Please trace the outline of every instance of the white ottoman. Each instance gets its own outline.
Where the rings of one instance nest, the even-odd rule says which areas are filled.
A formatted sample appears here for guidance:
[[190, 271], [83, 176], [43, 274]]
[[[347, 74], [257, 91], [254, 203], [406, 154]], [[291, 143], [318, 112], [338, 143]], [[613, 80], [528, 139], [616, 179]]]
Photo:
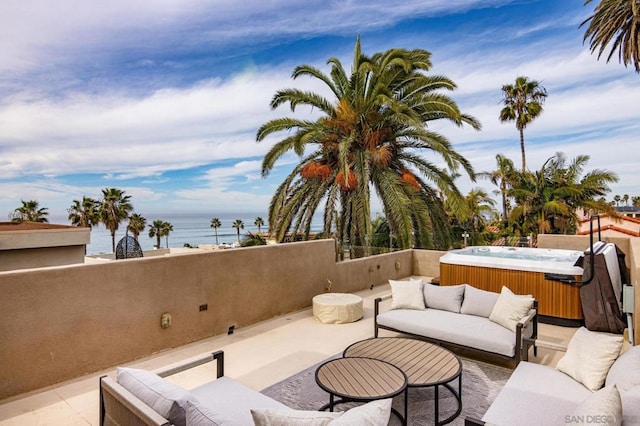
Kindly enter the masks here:
[[322, 323], [327, 324], [337, 324], [353, 322], [363, 318], [363, 301], [362, 297], [353, 294], [341, 293], [325, 293], [313, 297], [313, 314], [316, 319]]

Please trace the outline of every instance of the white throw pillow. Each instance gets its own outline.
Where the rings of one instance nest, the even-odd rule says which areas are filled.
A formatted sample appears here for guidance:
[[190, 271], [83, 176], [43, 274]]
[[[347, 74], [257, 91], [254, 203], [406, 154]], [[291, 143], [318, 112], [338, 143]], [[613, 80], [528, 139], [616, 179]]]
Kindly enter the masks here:
[[387, 399], [372, 401], [366, 404], [352, 408], [345, 412], [304, 411], [300, 410], [252, 409], [251, 412], [255, 426], [351, 426], [355, 425], [378, 426], [386, 426], [389, 421], [392, 403], [392, 399]]
[[459, 313], [461, 307], [465, 289], [465, 285], [445, 286], [441, 286], [430, 284], [425, 284], [423, 290], [425, 303], [426, 307], [436, 309]]
[[352, 408], [345, 412], [338, 418], [330, 422], [328, 426], [351, 426], [355, 425], [378, 426], [387, 426], [390, 418], [393, 399], [389, 398], [387, 399], [373, 401], [363, 405]]
[[489, 317], [490, 320], [514, 332], [516, 331], [516, 326], [519, 321], [526, 316], [533, 305], [534, 299], [528, 295], [526, 296], [516, 295], [509, 290], [506, 286], [503, 286], [501, 292]]
[[196, 401], [190, 401], [187, 401], [186, 414], [186, 422], [187, 426], [241, 426], [238, 422], [228, 419], [221, 413], [217, 412], [214, 408], [202, 405]]
[[592, 391], [596, 391], [602, 387], [611, 366], [619, 355], [623, 341], [623, 336], [614, 334], [590, 331], [584, 327], [580, 327], [575, 333], [568, 345], [566, 354], [558, 361], [556, 369], [568, 375]]
[[288, 409], [251, 409], [251, 413], [255, 426], [325, 426], [329, 425], [331, 421], [340, 417], [344, 413], [340, 412], [308, 411]]
[[177, 426], [186, 426], [186, 417], [185, 412], [188, 399], [193, 399], [189, 392], [179, 386], [165, 380], [154, 373], [144, 370], [131, 368], [117, 367], [117, 372], [116, 381], [122, 386], [173, 424]]
[[619, 426], [622, 424], [623, 414], [621, 397], [616, 385], [602, 388], [602, 389], [594, 393], [579, 404], [569, 416], [565, 417], [565, 424], [579, 424], [592, 423], [600, 425], [615, 426]]
[[468, 284], [465, 284], [464, 297], [460, 312], [463, 314], [479, 316], [487, 318], [490, 316], [497, 301], [500, 293], [478, 289]]
[[411, 280], [403, 281], [389, 280], [392, 293], [392, 300], [391, 309], [406, 309], [425, 310], [425, 305], [423, 291], [423, 280]]

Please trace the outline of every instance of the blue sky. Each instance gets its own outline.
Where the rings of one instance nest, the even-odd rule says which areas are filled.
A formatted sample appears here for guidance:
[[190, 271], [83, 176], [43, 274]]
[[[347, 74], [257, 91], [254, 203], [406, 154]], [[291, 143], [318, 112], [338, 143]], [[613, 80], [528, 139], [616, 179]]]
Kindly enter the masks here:
[[[144, 215], [185, 212], [264, 212], [274, 190], [298, 159], [292, 155], [285, 156], [265, 180], [260, 175], [260, 160], [277, 138], [255, 143], [256, 128], [272, 118], [292, 115], [286, 106], [272, 112], [268, 103], [277, 89], [295, 87], [327, 93], [317, 81], [289, 78], [295, 65], [308, 64], [325, 69], [328, 57], [339, 57], [348, 70], [357, 34], [361, 37], [363, 50], [370, 54], [394, 47], [423, 48], [432, 52], [433, 72], [452, 78], [459, 87], [452, 95], [463, 111], [480, 119], [484, 130], [460, 129], [445, 123], [432, 123], [431, 128], [447, 136], [478, 172], [495, 169], [495, 156], [500, 152], [520, 164], [518, 134], [513, 124], [498, 122], [502, 86], [522, 74], [539, 81], [549, 92], [544, 114], [525, 130], [528, 167], [534, 169], [559, 150], [571, 158], [583, 153], [592, 156], [587, 168], [615, 170], [620, 178], [610, 194], [640, 195], [638, 180], [640, 75], [616, 62], [598, 61], [583, 44], [580, 23], [591, 13], [593, 5], [583, 6], [583, 0], [492, 0], [322, 1], [280, 0], [243, 2], [207, 0], [112, 0], [104, 2], [4, 0], [0, 5], [0, 216], [5, 217], [20, 205], [20, 199], [35, 199], [55, 217], [66, 217], [66, 208], [84, 195], [99, 198], [102, 187], [119, 187], [131, 195], [136, 211]], [[464, 193], [477, 186], [491, 191], [496, 188], [486, 181], [471, 182], [463, 177], [457, 182]], [[296, 117], [313, 117], [313, 112], [300, 110]]]

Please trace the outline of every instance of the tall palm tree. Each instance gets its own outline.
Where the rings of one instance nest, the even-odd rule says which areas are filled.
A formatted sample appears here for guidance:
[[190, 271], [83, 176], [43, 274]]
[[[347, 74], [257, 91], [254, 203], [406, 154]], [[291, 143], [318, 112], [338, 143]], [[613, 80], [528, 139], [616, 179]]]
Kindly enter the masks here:
[[68, 213], [68, 218], [73, 226], [93, 228], [91, 227], [98, 225], [100, 218], [98, 212], [99, 203], [92, 198], [83, 196], [82, 201], [77, 200], [73, 200], [73, 203], [69, 209], [67, 209]]
[[262, 217], [256, 217], [254, 224], [255, 225], [257, 226], [258, 230], [258, 234], [261, 234], [261, 226], [265, 225], [264, 224], [264, 221]]
[[616, 194], [613, 199], [613, 202], [614, 200], [616, 206], [618, 206], [622, 198], [621, 196]]
[[[290, 131], [289, 135], [275, 144], [263, 159], [262, 175], [268, 175], [277, 160], [290, 150], [303, 158], [274, 193], [269, 210], [269, 228], [281, 242], [288, 231], [308, 239], [315, 210], [324, 202], [324, 234], [331, 234], [332, 218], [340, 217], [338, 239], [363, 246], [366, 254], [372, 231], [370, 204], [370, 189], [375, 190], [382, 202], [384, 213], [398, 246], [406, 248], [416, 244], [421, 247], [448, 246], [451, 239], [451, 232], [439, 192], [462, 199], [449, 172], [462, 168], [473, 177], [473, 169], [467, 160], [454, 151], [449, 141], [441, 135], [428, 129], [427, 122], [443, 119], [460, 126], [468, 124], [479, 130], [480, 126], [475, 119], [460, 112], [458, 105], [441, 91], [455, 89], [455, 83], [444, 76], [425, 74], [431, 68], [430, 53], [424, 50], [392, 49], [369, 56], [362, 53], [357, 38], [351, 74], [347, 73], [338, 58], [329, 58], [331, 69], [328, 75], [309, 65], [297, 66], [291, 75], [294, 79], [304, 76], [315, 78], [327, 86], [334, 99], [329, 99], [319, 94], [295, 89], [277, 91], [271, 103], [273, 109], [288, 103], [293, 111], [301, 104], [319, 110], [322, 116], [314, 121], [292, 118], [277, 118], [266, 123], [257, 131], [257, 140], [261, 141], [271, 134]], [[449, 170], [437, 165], [441, 160]]]
[[47, 214], [48, 216], [48, 208], [44, 207], [40, 208], [39, 206], [39, 202], [35, 200], [29, 200], [27, 201], [21, 200], [22, 206], [16, 208], [10, 217], [12, 223], [20, 223], [25, 221], [45, 223], [48, 223]]
[[133, 209], [129, 195], [125, 195], [125, 191], [115, 188], [106, 188], [102, 190], [103, 198], [99, 207], [99, 212], [100, 220], [110, 232], [112, 241], [112, 250], [115, 254], [115, 234], [119, 227], [120, 223], [126, 220]]
[[166, 248], [169, 248], [168, 241], [169, 234], [173, 231], [173, 225], [169, 222], [164, 221], [163, 223], [162, 230], [162, 234], [165, 238], [166, 244]]
[[[625, 65], [633, 64], [636, 72], [640, 74], [640, 2], [636, 0], [601, 0], [594, 10], [593, 14], [579, 25], [589, 24], [584, 34], [583, 41], [589, 40], [591, 54], [598, 50], [598, 60], [611, 43], [611, 49], [607, 58], [607, 64], [617, 50], [619, 61]], [[585, 6], [594, 0], [585, 0]]]
[[211, 219], [210, 227], [214, 229], [216, 241], [216, 245], [218, 245], [218, 238], [217, 229], [221, 227], [221, 223], [220, 219], [216, 217]]
[[520, 135], [520, 142], [522, 161], [522, 172], [526, 171], [526, 164], [524, 134], [524, 129], [536, 118], [543, 112], [543, 105], [547, 95], [546, 89], [540, 85], [540, 83], [534, 80], [530, 80], [524, 76], [518, 76], [515, 81], [515, 84], [507, 84], [502, 86], [503, 98], [502, 102], [505, 106], [500, 112], [499, 118], [501, 122], [515, 121], [516, 127]]
[[145, 229], [147, 220], [146, 218], [134, 212], [129, 218], [128, 227], [127, 225], [127, 230], [132, 233], [135, 240], [138, 241], [138, 237], [142, 232]]
[[163, 235], [164, 224], [165, 222], [161, 220], [154, 220], [149, 228], [148, 234], [149, 238], [156, 238], [156, 243], [155, 247], [159, 249], [161, 246], [160, 240]]
[[628, 194], [624, 194], [622, 197], [622, 200], [625, 204], [625, 206], [628, 206], [629, 201], [629, 197], [630, 198]]
[[501, 154], [496, 154], [497, 169], [487, 174], [492, 184], [498, 186], [501, 197], [502, 211], [502, 221], [504, 226], [506, 226], [508, 221], [508, 190], [514, 177], [515, 171], [516, 171], [512, 160], [509, 159]]
[[233, 222], [232, 226], [237, 232], [238, 244], [240, 241], [240, 230], [243, 229], [244, 229], [244, 224], [242, 220], [238, 219], [237, 219]]

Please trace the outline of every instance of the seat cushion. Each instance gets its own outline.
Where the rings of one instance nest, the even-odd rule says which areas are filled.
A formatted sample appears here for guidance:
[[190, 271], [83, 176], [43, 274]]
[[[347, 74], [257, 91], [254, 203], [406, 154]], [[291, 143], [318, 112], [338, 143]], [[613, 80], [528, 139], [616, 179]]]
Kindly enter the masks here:
[[387, 311], [378, 315], [377, 320], [378, 324], [405, 332], [486, 351], [510, 357], [515, 356], [515, 333], [483, 317], [462, 314], [428, 308], [422, 311], [404, 309]]
[[191, 390], [191, 394], [195, 396], [201, 405], [209, 408], [227, 419], [231, 419], [240, 424], [252, 425], [253, 421], [250, 410], [267, 408], [276, 409], [288, 409], [287, 406], [264, 395], [259, 392], [247, 387], [228, 377], [222, 377]]
[[488, 410], [482, 418], [484, 422], [500, 425], [536, 426], [543, 425], [566, 425], [565, 417], [574, 411], [579, 404], [592, 395], [591, 391], [568, 376], [548, 366], [526, 362], [521, 362], [515, 370]]

